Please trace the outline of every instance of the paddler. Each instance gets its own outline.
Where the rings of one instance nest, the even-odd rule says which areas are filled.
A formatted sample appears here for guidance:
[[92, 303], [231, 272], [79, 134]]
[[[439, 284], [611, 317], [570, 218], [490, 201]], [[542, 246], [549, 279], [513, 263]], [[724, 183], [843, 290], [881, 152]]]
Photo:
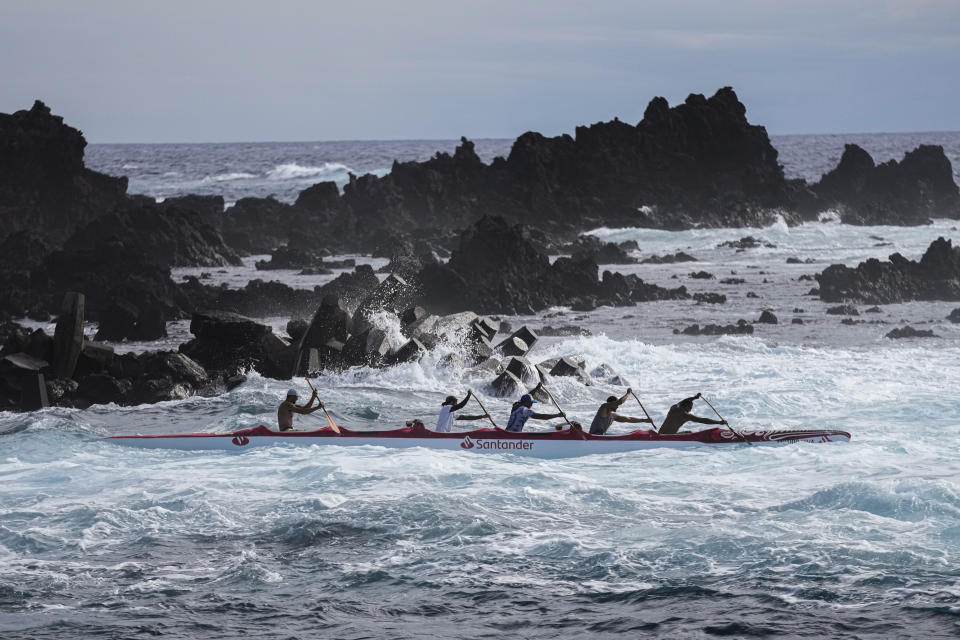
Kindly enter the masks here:
[[[306, 405], [297, 405], [298, 393], [295, 389], [290, 389], [287, 393], [286, 398], [279, 406], [277, 414], [278, 426], [280, 431], [293, 430], [293, 418], [294, 414], [299, 414], [303, 415], [312, 413], [323, 408], [323, 404], [318, 398], [317, 391], [314, 389], [310, 399]], [[315, 400], [317, 405], [313, 406]]]
[[437, 423], [434, 430], [438, 432], [450, 432], [454, 420], [479, 420], [489, 418], [489, 414], [485, 413], [477, 416], [458, 416], [455, 412], [462, 410], [473, 395], [473, 391], [468, 389], [467, 395], [459, 403], [455, 396], [448, 396], [442, 404]]
[[[562, 412], [554, 414], [542, 414], [534, 412], [531, 405], [536, 402], [529, 393], [522, 395], [518, 402], [514, 404], [506, 427], [506, 431], [517, 432], [522, 431], [528, 419], [532, 418], [536, 419], [547, 420], [565, 416]], [[534, 393], [542, 386], [542, 382], [533, 389]]]
[[622, 397], [610, 396], [599, 408], [590, 426], [589, 433], [593, 435], [604, 435], [614, 421], [628, 423], [652, 423], [652, 420], [645, 418], [639, 418], [617, 414], [616, 411], [627, 399], [632, 393], [632, 389], [628, 388], [626, 392]]
[[667, 435], [672, 434], [676, 434], [683, 425], [687, 422], [694, 422], [714, 425], [727, 424], [725, 420], [718, 420], [696, 416], [691, 413], [694, 401], [702, 397], [700, 392], [694, 396], [684, 399], [670, 407], [667, 415], [658, 433]]

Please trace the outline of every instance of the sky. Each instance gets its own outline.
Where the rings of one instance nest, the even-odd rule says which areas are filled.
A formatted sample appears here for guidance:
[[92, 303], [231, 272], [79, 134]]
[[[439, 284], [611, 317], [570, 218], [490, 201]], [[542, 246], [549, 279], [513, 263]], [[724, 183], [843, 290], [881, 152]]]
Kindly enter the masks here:
[[775, 134], [960, 130], [960, 0], [549, 0], [250, 1], [174, 0], [106, 1], [0, 0], [0, 113], [27, 108], [39, 97], [94, 142], [185, 142], [398, 139], [512, 138], [530, 129], [553, 135], [616, 116], [631, 123], [639, 121], [650, 98], [661, 95], [674, 105], [691, 93], [713, 94], [721, 86], [734, 86], [752, 122]]

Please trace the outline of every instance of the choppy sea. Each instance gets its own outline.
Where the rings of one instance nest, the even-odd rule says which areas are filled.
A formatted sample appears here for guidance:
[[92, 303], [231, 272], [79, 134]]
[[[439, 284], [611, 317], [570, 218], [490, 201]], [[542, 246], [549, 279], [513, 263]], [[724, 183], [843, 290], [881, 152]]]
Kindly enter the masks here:
[[[593, 335], [541, 339], [531, 359], [581, 353], [591, 369], [605, 363], [630, 381], [656, 420], [679, 398], [701, 392], [738, 428], [841, 428], [854, 434], [851, 443], [665, 450], [553, 460], [419, 450], [390, 451], [372, 447], [268, 448], [239, 453], [128, 450], [102, 441], [104, 434], [217, 430], [273, 423], [277, 401], [290, 384], [257, 376], [226, 395], [130, 408], [50, 409], [31, 415], [0, 414], [0, 494], [0, 638], [599, 638], [956, 638], [960, 633], [960, 328], [947, 321], [949, 302], [858, 307], [859, 316], [828, 315], [804, 278], [835, 262], [851, 264], [897, 251], [916, 259], [937, 235], [960, 241], [955, 220], [918, 228], [844, 226], [825, 214], [823, 221], [795, 227], [669, 231], [603, 228], [591, 232], [607, 240], [637, 240], [639, 257], [684, 249], [700, 262], [675, 265], [602, 266], [661, 284], [726, 294], [726, 304], [667, 301], [582, 314], [558, 307], [532, 317], [504, 318], [515, 326], [578, 325]], [[431, 142], [90, 146], [87, 162], [96, 169], [131, 176], [131, 191], [166, 197], [187, 192], [220, 193], [228, 200], [271, 193], [286, 201], [315, 180], [346, 178], [346, 171], [386, 171], [391, 158], [422, 159], [456, 144]], [[422, 362], [381, 370], [361, 368], [320, 379], [321, 394], [340, 423], [361, 428], [397, 426], [415, 416], [430, 422], [444, 396], [475, 389], [495, 415], [505, 414], [509, 401], [490, 396], [489, 377], [443, 364], [448, 345]], [[960, 134], [774, 137], [789, 175], [813, 178], [836, 163], [845, 141], [857, 141], [880, 161], [898, 157], [920, 142], [945, 144], [956, 171], [960, 163]], [[566, 411], [587, 422], [599, 401], [623, 388], [557, 379], [551, 389]], [[762, 309], [772, 309], [780, 323], [756, 326], [752, 336], [692, 337], [672, 334], [685, 325], [757, 320]], [[244, 266], [211, 273], [212, 279], [236, 286], [258, 276], [250, 258]], [[887, 331], [908, 323], [938, 338], [887, 340]], [[716, 245], [749, 234], [771, 245], [741, 252]], [[507, 141], [478, 141], [485, 159], [508, 151]], [[323, 281], [277, 271], [269, 275], [302, 287]], [[172, 325], [169, 347], [186, 337], [186, 326]], [[690, 278], [703, 269], [715, 279]], [[270, 318], [279, 331], [287, 318]]]

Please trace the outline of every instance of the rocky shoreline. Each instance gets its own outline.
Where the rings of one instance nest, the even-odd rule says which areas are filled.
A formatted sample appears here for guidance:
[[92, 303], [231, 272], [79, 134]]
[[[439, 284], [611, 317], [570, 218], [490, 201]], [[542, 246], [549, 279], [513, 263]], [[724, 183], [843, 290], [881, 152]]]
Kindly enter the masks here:
[[[723, 305], [726, 295], [659, 286], [632, 275], [599, 270], [598, 264], [635, 264], [636, 243], [607, 243], [577, 233], [601, 225], [672, 229], [757, 226], [779, 217], [791, 224], [814, 219], [824, 210], [836, 210], [846, 223], [919, 225], [933, 217], [960, 218], [960, 196], [942, 147], [920, 146], [898, 161], [877, 164], [860, 148], [849, 144], [838, 166], [815, 184], [786, 179], [764, 128], [749, 123], [735, 92], [725, 87], [709, 98], [696, 94], [672, 109], [661, 97], [652, 100], [636, 127], [617, 120], [577, 128], [575, 135], [549, 138], [530, 132], [517, 139], [509, 156], [484, 165], [465, 138], [453, 155], [440, 153], [425, 162], [395, 163], [388, 176], [353, 176], [341, 194], [331, 181], [310, 186], [293, 205], [260, 198], [244, 198], [226, 210], [221, 197], [189, 196], [157, 201], [126, 193], [127, 180], [92, 172], [83, 164], [84, 137], [38, 101], [30, 110], [0, 115], [0, 273], [7, 285], [0, 293], [0, 408], [30, 410], [50, 404], [81, 407], [104, 402], [135, 404], [219, 393], [240, 383], [250, 369], [278, 380], [357, 366], [389, 366], [418, 359], [442, 343], [459, 345], [462, 366], [488, 371], [493, 389], [506, 395], [550, 375], [572, 375], [589, 385], [591, 376], [573, 359], [533, 364], [527, 358], [538, 336], [528, 328], [500, 333], [499, 315], [532, 314], [557, 305], [585, 312], [601, 306], [626, 307], [653, 300], [694, 300], [701, 304]], [[960, 300], [960, 249], [940, 238], [917, 263], [894, 253], [889, 262], [869, 261], [853, 268], [835, 264], [816, 276], [822, 301], [884, 304], [906, 300]], [[303, 291], [275, 281], [253, 280], [240, 289], [210, 286], [197, 277], [175, 282], [172, 267], [238, 265], [250, 253], [270, 253], [257, 269], [298, 269], [305, 275], [352, 268], [325, 285]], [[190, 318], [191, 339], [174, 351], [118, 355], [103, 341], [152, 341], [166, 336], [168, 321]], [[750, 334], [754, 325], [743, 320], [727, 325], [693, 325], [674, 332], [689, 335]], [[379, 276], [369, 265], [330, 260], [346, 251], [389, 258], [390, 262]], [[55, 336], [24, 330], [13, 318], [58, 319]], [[288, 340], [254, 318], [267, 316], [288, 316]], [[696, 261], [679, 251], [642, 260], [647, 264]], [[761, 245], [747, 235], [729, 246], [741, 252]], [[402, 343], [383, 329], [384, 322], [400, 326]], [[84, 320], [98, 323], [96, 335], [83, 336]], [[574, 335], [585, 330], [574, 326], [551, 330]], [[713, 274], [695, 268], [691, 278], [713, 278]]]

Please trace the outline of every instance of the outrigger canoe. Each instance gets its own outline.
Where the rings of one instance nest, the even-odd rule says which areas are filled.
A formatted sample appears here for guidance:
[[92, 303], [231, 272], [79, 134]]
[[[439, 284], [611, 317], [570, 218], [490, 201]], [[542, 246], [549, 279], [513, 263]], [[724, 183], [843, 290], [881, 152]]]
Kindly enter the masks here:
[[263, 426], [222, 433], [196, 433], [153, 435], [125, 435], [108, 437], [109, 441], [119, 444], [147, 448], [242, 451], [255, 447], [283, 444], [299, 446], [322, 445], [345, 446], [375, 446], [389, 448], [409, 448], [418, 447], [475, 453], [509, 453], [545, 458], [556, 458], [615, 453], [655, 448], [689, 448], [713, 445], [727, 445], [748, 443], [758, 445], [790, 444], [803, 442], [818, 443], [850, 441], [851, 434], [836, 430], [796, 430], [790, 431], [760, 430], [735, 432], [729, 429], [714, 428], [697, 432], [660, 435], [653, 431], [641, 430], [618, 436], [603, 436], [591, 435], [577, 428], [548, 432], [509, 432], [502, 429], [485, 428], [464, 432], [441, 433], [426, 429], [421, 423], [393, 430], [351, 430], [341, 426], [339, 435], [330, 427], [313, 431], [275, 431]]

